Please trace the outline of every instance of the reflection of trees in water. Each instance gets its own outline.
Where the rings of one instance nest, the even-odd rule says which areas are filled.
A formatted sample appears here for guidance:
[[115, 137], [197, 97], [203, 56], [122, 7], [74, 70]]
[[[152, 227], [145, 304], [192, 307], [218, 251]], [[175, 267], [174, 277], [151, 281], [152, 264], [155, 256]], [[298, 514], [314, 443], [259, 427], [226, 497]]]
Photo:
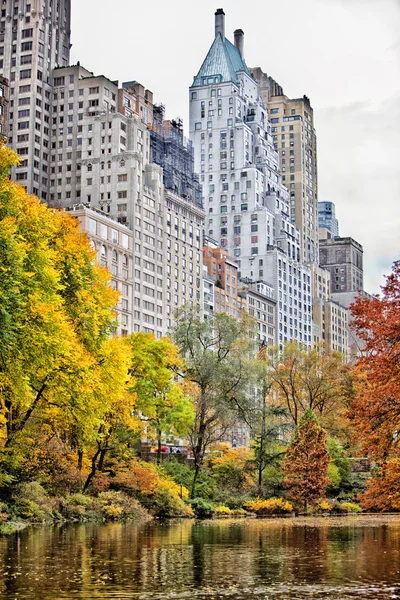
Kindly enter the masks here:
[[345, 521], [346, 526], [334, 526], [335, 520], [314, 522], [319, 526], [303, 526], [299, 520], [267, 520], [225, 521], [202, 523], [183, 521], [161, 525], [150, 523], [137, 526], [129, 524], [85, 525], [54, 527], [41, 527], [23, 531], [18, 535], [0, 539], [0, 597], [14, 597], [56, 598], [59, 590], [66, 596], [91, 597], [94, 591], [112, 592], [116, 596], [121, 592], [180, 591], [197, 587], [226, 587], [230, 585], [263, 585], [276, 582], [317, 584], [324, 582], [356, 581], [399, 582], [400, 546], [400, 520], [387, 524], [377, 518], [374, 526], [356, 527], [357, 519]]

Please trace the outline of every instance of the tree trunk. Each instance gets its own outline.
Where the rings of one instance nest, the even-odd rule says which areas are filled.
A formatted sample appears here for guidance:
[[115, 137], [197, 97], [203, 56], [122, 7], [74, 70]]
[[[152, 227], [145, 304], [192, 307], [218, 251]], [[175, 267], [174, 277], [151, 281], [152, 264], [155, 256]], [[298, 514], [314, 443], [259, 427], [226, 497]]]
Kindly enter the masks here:
[[82, 469], [83, 457], [83, 453], [82, 449], [78, 449], [78, 460], [77, 467], [80, 472]]
[[160, 429], [157, 429], [157, 464], [160, 464], [161, 462], [161, 437], [162, 433]]
[[98, 449], [92, 458], [92, 466], [91, 470], [83, 487], [83, 492], [84, 494], [87, 490], [97, 470], [96, 462], [98, 457], [101, 452], [101, 448], [98, 444]]

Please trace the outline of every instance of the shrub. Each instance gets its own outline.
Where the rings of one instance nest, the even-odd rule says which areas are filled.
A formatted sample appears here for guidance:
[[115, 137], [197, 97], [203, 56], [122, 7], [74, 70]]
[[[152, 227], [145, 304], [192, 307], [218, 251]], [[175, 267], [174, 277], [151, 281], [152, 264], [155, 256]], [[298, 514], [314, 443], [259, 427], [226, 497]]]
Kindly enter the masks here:
[[218, 515], [230, 515], [234, 514], [234, 510], [233, 512], [229, 507], [222, 505], [215, 507], [215, 514]]
[[272, 498], [265, 500], [260, 498], [256, 498], [256, 499], [246, 502], [244, 506], [248, 511], [253, 512], [258, 516], [276, 515], [285, 514], [289, 513], [293, 511], [293, 507], [291, 503], [281, 498]]
[[342, 503], [337, 503], [337, 507], [340, 512], [347, 513], [352, 513], [356, 514], [361, 512], [362, 510], [360, 506], [358, 504], [350, 502], [340, 502]]
[[201, 519], [208, 519], [212, 518], [214, 511], [213, 506], [208, 502], [201, 498], [196, 498], [191, 501], [191, 505], [196, 518]]
[[13, 510], [16, 516], [21, 518], [41, 521], [46, 520], [51, 520], [53, 511], [58, 507], [58, 501], [54, 498], [49, 497], [45, 489], [37, 482], [32, 482], [20, 484], [16, 489], [13, 495], [14, 505]]
[[331, 512], [333, 508], [333, 506], [332, 502], [331, 502], [326, 499], [321, 499], [323, 500], [318, 501], [315, 508], [317, 513], [318, 512]]
[[104, 517], [113, 519], [118, 518], [140, 520], [148, 517], [147, 513], [140, 503], [135, 499], [122, 492], [114, 491], [107, 491], [99, 494], [94, 503], [97, 509], [100, 510]]
[[[88, 514], [89, 509], [93, 509], [93, 499], [90, 497], [80, 493], [77, 493], [66, 497], [61, 503], [61, 513], [65, 518], [73, 520], [84, 521], [90, 518], [89, 512]], [[94, 516], [93, 514], [90, 516]]]

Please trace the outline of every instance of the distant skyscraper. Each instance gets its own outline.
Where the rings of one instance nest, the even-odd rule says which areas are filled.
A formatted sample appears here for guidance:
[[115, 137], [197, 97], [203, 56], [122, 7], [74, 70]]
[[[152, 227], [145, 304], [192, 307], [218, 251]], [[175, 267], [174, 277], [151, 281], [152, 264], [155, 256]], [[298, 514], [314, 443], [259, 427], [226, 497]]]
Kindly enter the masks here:
[[318, 216], [319, 228], [324, 228], [331, 232], [331, 237], [339, 237], [339, 223], [335, 215], [335, 204], [331, 202], [327, 202], [318, 202]]
[[[51, 132], [55, 125], [52, 121], [52, 70], [57, 66], [65, 66], [69, 63], [70, 47], [70, 0], [6, 0], [1, 3], [0, 37], [0, 74], [9, 80], [10, 94], [9, 127], [8, 131], [9, 145], [22, 156], [22, 164], [12, 170], [12, 177], [26, 187], [29, 193], [34, 193], [44, 200], [49, 200], [48, 191], [50, 167]], [[58, 127], [67, 126], [61, 121], [64, 117], [60, 113]], [[67, 96], [64, 101], [68, 103]]]
[[215, 38], [203, 63], [190, 88], [190, 134], [195, 150], [195, 170], [200, 173], [206, 214], [206, 233], [238, 263], [241, 278], [256, 282], [264, 282], [272, 285], [277, 303], [277, 328], [276, 343], [283, 344], [285, 340], [295, 339], [312, 346], [311, 313], [311, 285], [310, 270], [300, 262], [300, 234], [290, 217], [290, 207], [288, 190], [282, 181], [278, 153], [274, 145], [268, 113], [260, 96], [258, 86], [244, 60], [244, 35], [241, 29], [234, 31], [235, 46], [225, 36], [225, 15], [221, 8], [215, 13]]

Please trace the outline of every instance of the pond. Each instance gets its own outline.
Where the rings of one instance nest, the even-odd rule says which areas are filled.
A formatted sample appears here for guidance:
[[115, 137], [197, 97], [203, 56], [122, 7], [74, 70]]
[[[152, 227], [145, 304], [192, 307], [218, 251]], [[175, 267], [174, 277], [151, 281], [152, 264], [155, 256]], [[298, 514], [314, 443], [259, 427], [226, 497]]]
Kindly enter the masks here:
[[12, 536], [0, 538], [0, 597], [6, 599], [37, 599], [48, 600], [101, 598], [151, 600], [180, 599], [239, 600], [259, 600], [320, 598], [341, 600], [359, 598], [381, 599], [400, 598], [400, 517], [355, 516], [338, 518], [252, 519], [199, 522], [184, 520], [164, 524], [146, 523], [138, 525], [115, 523], [103, 525], [72, 525], [30, 528]]

